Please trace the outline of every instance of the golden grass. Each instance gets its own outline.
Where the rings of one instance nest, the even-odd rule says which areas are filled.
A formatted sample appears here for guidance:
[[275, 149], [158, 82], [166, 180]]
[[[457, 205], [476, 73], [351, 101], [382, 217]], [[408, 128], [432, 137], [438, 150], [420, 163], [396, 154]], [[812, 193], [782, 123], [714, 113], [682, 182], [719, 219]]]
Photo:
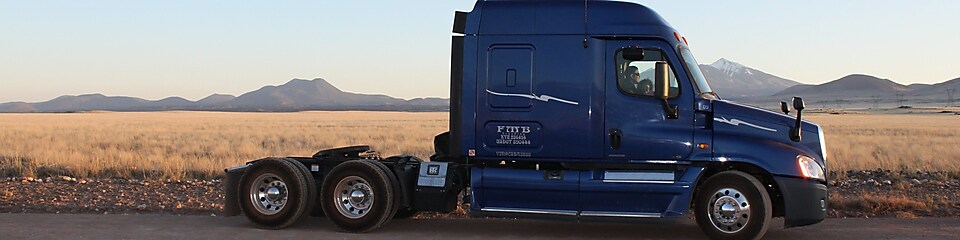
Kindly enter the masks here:
[[222, 175], [222, 168], [238, 165], [244, 162], [269, 156], [309, 156], [319, 149], [362, 144], [370, 145], [384, 155], [408, 154], [426, 158], [433, 152], [432, 138], [447, 129], [447, 113], [355, 112], [246, 113], [198, 112], [154, 112], [142, 113], [96, 112], [71, 114], [0, 114], [0, 167], [5, 175], [39, 176], [48, 175], [68, 175], [78, 177], [189, 178], [208, 178]]
[[956, 172], [960, 171], [960, 116], [943, 114], [847, 114], [843, 115], [811, 115], [808, 119], [821, 125], [825, 131], [828, 154], [828, 167], [835, 171], [880, 169], [914, 171], [939, 171]]
[[[151, 112], [143, 113], [95, 112], [68, 114], [0, 114], [0, 176], [50, 176], [146, 178], [209, 178], [221, 176], [223, 168], [268, 156], [308, 156], [320, 149], [361, 144], [370, 145], [384, 155], [411, 154], [426, 160], [432, 152], [432, 136], [447, 130], [447, 113], [359, 112], [243, 113], [205, 112]], [[928, 114], [858, 114], [836, 115], [813, 114], [809, 119], [825, 127], [830, 170], [878, 169], [960, 172], [960, 116]]]

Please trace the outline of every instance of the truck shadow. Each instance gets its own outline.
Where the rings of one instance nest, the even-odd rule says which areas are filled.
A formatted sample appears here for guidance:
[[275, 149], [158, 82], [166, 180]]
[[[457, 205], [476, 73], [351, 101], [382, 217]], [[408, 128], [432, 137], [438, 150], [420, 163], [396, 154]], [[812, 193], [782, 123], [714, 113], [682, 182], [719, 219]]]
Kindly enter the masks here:
[[[619, 222], [583, 222], [546, 220], [489, 218], [477, 219], [394, 219], [381, 228], [368, 233], [352, 233], [344, 232], [324, 217], [310, 217], [289, 229], [275, 231], [258, 229], [253, 231], [264, 234], [271, 233], [295, 238], [354, 239], [464, 239], [582, 239], [586, 238], [595, 239], [708, 239], [692, 219], [680, 219], [672, 221], [656, 221], [625, 223]], [[783, 218], [773, 218], [764, 239], [808, 239], [816, 236], [822, 229], [806, 227], [783, 229]], [[228, 228], [238, 231], [250, 231], [257, 227], [241, 217], [230, 220], [237, 224]]]
[[342, 232], [327, 219], [320, 217], [314, 217], [294, 227], [293, 231], [328, 232], [335, 232], [337, 236], [341, 234], [354, 237], [361, 236], [365, 239], [396, 238], [429, 239], [465, 238], [496, 239], [558, 239], [581, 238], [614, 239], [705, 239], [706, 237], [692, 220], [685, 219], [667, 223], [644, 222], [630, 223], [556, 221], [517, 219], [401, 219], [393, 220], [380, 229], [360, 235]]

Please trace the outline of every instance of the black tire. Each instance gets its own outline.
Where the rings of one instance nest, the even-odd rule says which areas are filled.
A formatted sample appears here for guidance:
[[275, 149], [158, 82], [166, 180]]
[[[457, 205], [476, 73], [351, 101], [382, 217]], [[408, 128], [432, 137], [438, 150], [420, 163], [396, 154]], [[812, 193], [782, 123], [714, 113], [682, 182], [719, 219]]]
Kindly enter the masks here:
[[[766, 233], [772, 217], [772, 205], [770, 197], [760, 181], [748, 174], [737, 171], [725, 171], [717, 174], [707, 179], [699, 189], [695, 201], [695, 212], [698, 225], [704, 233], [712, 239], [760, 239]], [[723, 209], [714, 211], [718, 205]]]
[[319, 203], [317, 196], [318, 194], [317, 181], [307, 166], [300, 162], [289, 158], [285, 158], [285, 160], [297, 166], [301, 173], [307, 181], [307, 187], [308, 193], [307, 198], [307, 206], [304, 212], [306, 213], [302, 218], [308, 216], [312, 213], [319, 208], [316, 207]]
[[396, 196], [389, 174], [369, 160], [352, 160], [336, 165], [325, 178], [321, 190], [322, 205], [325, 214], [332, 222], [345, 231], [354, 232], [367, 232], [378, 228], [388, 221], [392, 216]]
[[393, 203], [389, 214], [389, 218], [382, 224], [385, 224], [395, 217], [398, 211], [401, 207], [403, 195], [402, 189], [400, 185], [399, 179], [393, 171], [389, 169], [386, 165], [378, 161], [369, 161], [378, 167], [385, 172], [390, 180], [390, 184], [393, 189]]
[[314, 217], [325, 217], [325, 213], [323, 211], [322, 204], [322, 200], [319, 198], [318, 198], [316, 203], [316, 207], [314, 209], [309, 215], [309, 216]]
[[[288, 227], [300, 221], [304, 216], [311, 204], [310, 197], [312, 193], [315, 197], [315, 187], [311, 188], [310, 183], [297, 165], [291, 161], [280, 158], [266, 158], [256, 162], [245, 172], [241, 178], [238, 191], [238, 197], [241, 209], [249, 220], [262, 228], [269, 229], [280, 229]], [[267, 194], [275, 190], [275, 194]], [[279, 202], [283, 202], [278, 205], [272, 205]], [[259, 197], [259, 202], [254, 200]], [[275, 198], [276, 202], [269, 198]]]

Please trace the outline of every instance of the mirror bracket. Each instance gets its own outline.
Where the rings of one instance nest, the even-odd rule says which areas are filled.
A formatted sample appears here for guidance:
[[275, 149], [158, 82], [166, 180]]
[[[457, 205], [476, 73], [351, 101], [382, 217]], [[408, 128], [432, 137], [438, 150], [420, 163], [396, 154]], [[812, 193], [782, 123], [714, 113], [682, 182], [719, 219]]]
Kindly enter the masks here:
[[[796, 119], [795, 126], [790, 129], [789, 136], [791, 140], [796, 142], [800, 142], [802, 138], [801, 134], [802, 130], [801, 128], [802, 122], [802, 111], [805, 107], [802, 98], [798, 97], [793, 97], [793, 105], [797, 113]], [[782, 104], [785, 105], [785, 103]]]
[[669, 104], [669, 102], [668, 101], [664, 99], [663, 102], [664, 111], [665, 111], [667, 119], [678, 119], [678, 111], [679, 113], [678, 105], [674, 104]]

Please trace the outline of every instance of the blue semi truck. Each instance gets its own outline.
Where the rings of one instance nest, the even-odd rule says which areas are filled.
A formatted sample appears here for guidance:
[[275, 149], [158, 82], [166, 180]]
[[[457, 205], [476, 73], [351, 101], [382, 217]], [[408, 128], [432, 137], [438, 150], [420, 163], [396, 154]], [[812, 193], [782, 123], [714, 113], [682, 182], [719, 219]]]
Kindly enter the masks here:
[[428, 161], [405, 155], [382, 157], [365, 145], [323, 150], [309, 157], [279, 157], [259, 159], [226, 170], [225, 215], [244, 214], [261, 228], [284, 229], [308, 215], [325, 216], [346, 232], [372, 231], [394, 218], [408, 217], [418, 212], [452, 212], [460, 201], [468, 203], [471, 217], [510, 217], [621, 221], [680, 218], [692, 213], [701, 229], [712, 239], [753, 239], [763, 237], [772, 217], [783, 217], [786, 228], [822, 222], [827, 208], [826, 153], [823, 131], [818, 125], [802, 120], [803, 100], [794, 97], [792, 117], [787, 103], [781, 102], [781, 114], [720, 99], [701, 73], [686, 40], [652, 9], [633, 3], [610, 1], [478, 1], [471, 12], [456, 12], [452, 36], [450, 130], [435, 137], [435, 153]]

